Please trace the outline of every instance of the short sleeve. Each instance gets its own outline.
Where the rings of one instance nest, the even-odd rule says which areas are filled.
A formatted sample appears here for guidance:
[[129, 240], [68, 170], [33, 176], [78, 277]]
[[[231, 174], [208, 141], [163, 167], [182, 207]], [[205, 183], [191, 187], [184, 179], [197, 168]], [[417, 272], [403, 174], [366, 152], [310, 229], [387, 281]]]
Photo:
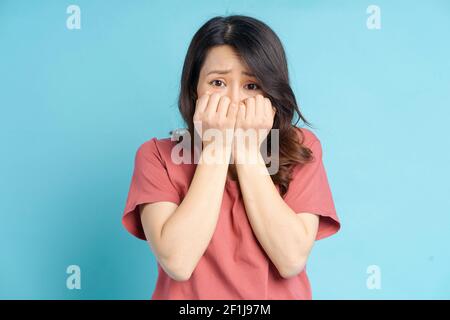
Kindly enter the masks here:
[[293, 177], [289, 185], [288, 190], [283, 198], [288, 205], [292, 209], [297, 213], [311, 213], [319, 215], [319, 224], [316, 241], [330, 236], [336, 233], [340, 228], [340, 222], [336, 212], [332, 195], [322, 159], [322, 149], [320, 141], [317, 139], [308, 147], [312, 150], [314, 159], [306, 164], [300, 164], [294, 168]]
[[155, 137], [141, 145], [138, 149], [135, 156], [133, 173], [126, 203], [122, 218], [122, 223], [129, 232], [142, 240], [146, 240], [145, 234], [141, 223], [138, 205], [145, 203], [151, 203], [161, 201], [169, 201], [180, 205], [180, 196], [176, 189], [173, 185], [170, 178], [165, 164], [158, 149]]

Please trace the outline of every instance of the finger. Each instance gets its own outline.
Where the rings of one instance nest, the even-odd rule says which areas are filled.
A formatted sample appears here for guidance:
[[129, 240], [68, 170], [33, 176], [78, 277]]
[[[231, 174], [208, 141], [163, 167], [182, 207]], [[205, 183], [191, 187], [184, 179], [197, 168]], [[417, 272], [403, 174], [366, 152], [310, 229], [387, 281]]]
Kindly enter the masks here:
[[221, 118], [225, 118], [227, 115], [228, 108], [231, 101], [229, 97], [227, 96], [222, 96], [219, 101], [217, 111], [220, 117]]
[[255, 96], [255, 117], [259, 119], [260, 118], [264, 118], [265, 114], [266, 104], [266, 102], [263, 96], [259, 94]]
[[252, 97], [251, 97], [246, 100], [246, 119], [250, 120], [255, 118], [255, 99]]
[[273, 107], [269, 98], [264, 98], [265, 112], [265, 116], [267, 117], [271, 117], [275, 114], [274, 113], [275, 108]]
[[207, 106], [210, 96], [209, 92], [205, 94], [204, 94], [199, 98], [197, 99], [196, 104], [196, 112], [201, 113], [203, 113], [205, 110]]
[[214, 93], [210, 96], [207, 106], [205, 110], [205, 113], [210, 114], [215, 114], [217, 111], [218, 103], [221, 97], [221, 96], [218, 92]]
[[236, 103], [230, 103], [229, 107], [228, 108], [227, 117], [231, 119], [236, 119], [239, 109], [239, 105]]
[[237, 115], [237, 120], [240, 121], [244, 121], [246, 116], [246, 105], [244, 103], [240, 102], [239, 107], [239, 109]]

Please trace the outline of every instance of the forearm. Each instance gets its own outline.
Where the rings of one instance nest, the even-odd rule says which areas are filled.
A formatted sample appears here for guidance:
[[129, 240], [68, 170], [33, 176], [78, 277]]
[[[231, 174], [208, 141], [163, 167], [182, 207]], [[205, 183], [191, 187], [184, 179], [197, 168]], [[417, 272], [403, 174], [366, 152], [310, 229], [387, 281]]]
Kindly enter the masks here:
[[[198, 164], [189, 188], [183, 200], [175, 211], [163, 226], [161, 233], [161, 242], [169, 260], [171, 265], [187, 274], [191, 274], [195, 268], [206, 249], [213, 235], [219, 216], [228, 167], [228, 162], [224, 161], [217, 164], [206, 163], [204, 160], [206, 153], [212, 150], [207, 146], [203, 150]], [[214, 160], [215, 154], [210, 158]]]
[[260, 153], [256, 156], [259, 159], [258, 164], [237, 164], [236, 167], [243, 196], [246, 212], [255, 235], [269, 257], [282, 275], [287, 275], [302, 267], [302, 261], [307, 257], [312, 245], [312, 241], [307, 229], [297, 215], [284, 201], [273, 183]]

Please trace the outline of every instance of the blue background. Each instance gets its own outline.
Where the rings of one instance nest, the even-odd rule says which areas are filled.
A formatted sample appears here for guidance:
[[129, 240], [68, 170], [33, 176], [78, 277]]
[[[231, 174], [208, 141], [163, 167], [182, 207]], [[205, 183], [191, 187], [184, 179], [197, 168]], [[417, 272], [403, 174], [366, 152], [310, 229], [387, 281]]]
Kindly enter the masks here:
[[[336, 236], [317, 242], [310, 257], [308, 271], [315, 299], [450, 299], [450, 194], [449, 190], [450, 48], [450, 1], [413, 2], [409, 1], [128, 1], [4, 1], [0, 2], [0, 260], [0, 299], [150, 299], [157, 276], [156, 262], [147, 244], [131, 236], [120, 224], [131, 177], [135, 152], [139, 145], [154, 136], [167, 138], [169, 130], [183, 126], [176, 104], [182, 65], [188, 45], [195, 31], [212, 16], [227, 14], [246, 14], [263, 20], [280, 36], [287, 54], [292, 85], [303, 113], [316, 127], [314, 131], [322, 142], [325, 164], [342, 228]], [[68, 290], [66, 286], [66, 267], [73, 264], [81, 267], [81, 290]], [[66, 29], [67, 8], [71, 3], [81, 7], [81, 30]], [[368, 30], [366, 9], [371, 3], [381, 7], [381, 30]], [[366, 287], [367, 267], [376, 264], [381, 270], [381, 290], [371, 290]]]

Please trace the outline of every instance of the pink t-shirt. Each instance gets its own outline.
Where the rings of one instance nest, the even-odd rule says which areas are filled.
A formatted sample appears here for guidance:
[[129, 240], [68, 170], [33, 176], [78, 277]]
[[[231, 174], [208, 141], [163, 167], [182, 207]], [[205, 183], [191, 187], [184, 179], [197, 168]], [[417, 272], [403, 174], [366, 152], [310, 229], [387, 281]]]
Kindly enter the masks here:
[[[227, 177], [220, 213], [215, 231], [209, 245], [188, 281], [178, 281], [171, 279], [158, 263], [158, 279], [151, 299], [236, 299], [240, 300], [259, 299], [263, 300], [270, 299], [284, 300], [299, 299], [312, 299], [311, 288], [305, 269], [296, 276], [286, 279], [282, 277], [259, 243], [253, 232], [247, 217], [239, 183]], [[140, 220], [137, 205], [144, 203], [150, 203], [160, 201], [170, 201], [179, 205], [187, 192], [197, 164], [174, 164], [171, 160], [171, 149], [177, 142], [167, 138], [162, 139], [152, 138], [141, 145], [136, 153], [134, 170], [123, 216], [122, 223], [129, 232], [140, 239], [146, 239]], [[315, 160], [304, 165], [297, 165], [294, 169], [293, 178], [283, 199], [296, 213], [307, 212], [316, 214], [320, 216], [317, 240], [333, 235], [340, 229], [340, 223], [337, 215], [322, 159], [322, 150], [320, 141], [310, 129], [297, 128], [298, 134], [302, 130], [305, 136], [304, 145], [312, 149]]]

